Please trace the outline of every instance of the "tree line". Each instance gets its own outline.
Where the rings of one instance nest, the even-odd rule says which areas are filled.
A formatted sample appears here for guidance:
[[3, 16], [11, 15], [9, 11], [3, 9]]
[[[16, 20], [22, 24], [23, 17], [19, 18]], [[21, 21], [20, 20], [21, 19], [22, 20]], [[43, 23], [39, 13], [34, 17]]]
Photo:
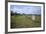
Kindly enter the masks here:
[[19, 13], [11, 11], [11, 16], [18, 15], [22, 15]]

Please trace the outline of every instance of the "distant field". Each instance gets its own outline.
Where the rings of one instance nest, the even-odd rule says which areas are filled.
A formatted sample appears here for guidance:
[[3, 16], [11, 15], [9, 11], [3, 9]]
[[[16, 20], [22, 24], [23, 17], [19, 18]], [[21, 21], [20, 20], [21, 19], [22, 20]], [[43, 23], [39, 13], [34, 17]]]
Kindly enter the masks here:
[[41, 25], [41, 17], [40, 16], [36, 16], [36, 17], [35, 21], [32, 21], [32, 16], [30, 15], [17, 15], [15, 16], [11, 16], [11, 28], [29, 28], [36, 27], [40, 27]]

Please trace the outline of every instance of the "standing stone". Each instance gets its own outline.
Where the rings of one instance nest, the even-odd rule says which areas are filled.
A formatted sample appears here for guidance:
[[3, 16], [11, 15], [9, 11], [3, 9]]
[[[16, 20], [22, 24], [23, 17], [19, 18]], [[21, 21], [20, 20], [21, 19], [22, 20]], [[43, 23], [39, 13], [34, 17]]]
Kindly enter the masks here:
[[35, 15], [32, 15], [32, 27], [34, 27], [34, 22], [35, 24], [34, 20], [35, 22]]
[[35, 15], [32, 15], [32, 19], [34, 22], [35, 19]]

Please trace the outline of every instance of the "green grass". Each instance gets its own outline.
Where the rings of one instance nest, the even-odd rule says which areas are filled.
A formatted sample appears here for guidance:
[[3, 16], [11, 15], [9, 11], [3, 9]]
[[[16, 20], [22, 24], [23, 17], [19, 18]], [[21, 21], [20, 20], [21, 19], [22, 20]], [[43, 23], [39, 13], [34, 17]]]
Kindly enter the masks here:
[[41, 17], [40, 16], [36, 16], [36, 17], [35, 21], [32, 21], [32, 16], [28, 17], [28, 14], [27, 16], [25, 15], [18, 15], [14, 16], [11, 16], [11, 28], [29, 28], [36, 27], [40, 27], [41, 25]]

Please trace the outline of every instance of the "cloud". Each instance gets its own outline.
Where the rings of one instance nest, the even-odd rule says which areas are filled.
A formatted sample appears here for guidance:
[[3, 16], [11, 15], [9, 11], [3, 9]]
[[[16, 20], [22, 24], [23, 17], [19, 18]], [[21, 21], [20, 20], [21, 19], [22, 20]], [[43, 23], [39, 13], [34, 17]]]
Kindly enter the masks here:
[[41, 7], [39, 6], [34, 6], [22, 5], [11, 5], [11, 11], [12, 9], [14, 13], [15, 12], [22, 14], [22, 13], [29, 14], [41, 14]]

